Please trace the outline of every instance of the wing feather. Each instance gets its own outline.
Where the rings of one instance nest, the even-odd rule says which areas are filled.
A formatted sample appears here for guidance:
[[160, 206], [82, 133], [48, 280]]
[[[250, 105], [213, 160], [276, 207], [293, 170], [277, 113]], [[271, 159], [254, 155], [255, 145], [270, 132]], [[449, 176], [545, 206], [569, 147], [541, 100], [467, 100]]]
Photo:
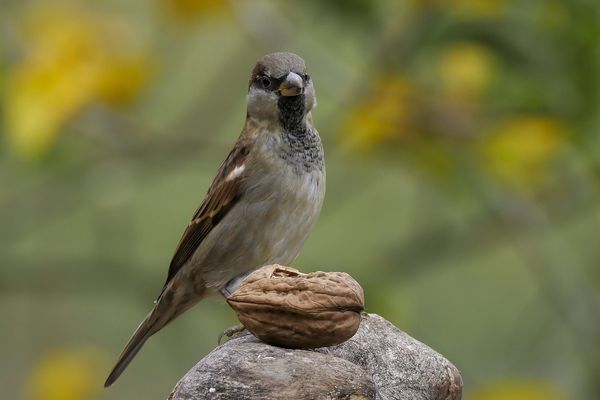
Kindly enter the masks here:
[[240, 199], [240, 184], [244, 178], [244, 174], [238, 172], [245, 164], [249, 151], [247, 147], [237, 144], [222, 164], [208, 191], [207, 195], [201, 205], [196, 211], [184, 232], [171, 261], [167, 278], [163, 290], [171, 280], [192, 256], [205, 238], [227, 213]]

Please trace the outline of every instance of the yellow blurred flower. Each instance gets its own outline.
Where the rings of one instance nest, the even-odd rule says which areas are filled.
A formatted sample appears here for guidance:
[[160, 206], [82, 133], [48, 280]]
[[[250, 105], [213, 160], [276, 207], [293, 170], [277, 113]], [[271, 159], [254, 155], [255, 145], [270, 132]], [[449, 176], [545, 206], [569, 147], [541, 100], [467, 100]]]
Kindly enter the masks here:
[[404, 137], [412, 134], [411, 119], [411, 98], [413, 94], [413, 88], [409, 82], [403, 78], [395, 75], [384, 75], [376, 81], [370, 94], [350, 111], [342, 127], [342, 141], [352, 149], [361, 150], [369, 150], [375, 145]]
[[441, 56], [438, 68], [442, 90], [449, 96], [465, 100], [474, 100], [486, 90], [490, 83], [493, 77], [493, 63], [491, 55], [486, 48], [477, 44], [464, 42], [454, 44], [447, 48]]
[[163, 0], [163, 3], [168, 15], [178, 22], [190, 22], [200, 16], [207, 15], [212, 15], [221, 13], [229, 9], [229, 2], [226, 0]]
[[549, 165], [557, 156], [566, 143], [567, 128], [559, 121], [548, 117], [530, 116], [514, 118], [505, 122], [484, 139], [482, 143], [482, 152], [486, 163], [493, 173], [510, 183], [526, 186], [531, 183], [535, 183], [549, 176]]
[[455, 13], [459, 13], [481, 17], [499, 17], [505, 14], [507, 6], [507, 0], [460, 0], [454, 1], [446, 0], [453, 5], [452, 6]]
[[105, 65], [105, 68], [98, 83], [98, 98], [109, 104], [117, 106], [123, 106], [133, 101], [138, 94], [145, 86], [152, 74], [152, 63], [149, 58], [142, 56], [129, 59], [123, 59], [116, 62]]
[[475, 392], [470, 398], [470, 400], [562, 400], [564, 398], [556, 388], [543, 381], [511, 381], [507, 380], [491, 384]]
[[64, 124], [87, 105], [96, 101], [103, 101], [113, 105], [121, 105], [132, 100], [150, 78], [152, 68], [148, 58], [128, 46], [124, 30], [112, 20], [95, 17], [81, 10], [57, 8], [39, 10], [28, 16], [28, 22], [24, 27], [26, 48], [22, 62], [11, 70], [7, 79], [5, 108], [6, 130], [14, 150], [22, 156], [35, 157], [43, 154], [54, 142]]
[[90, 400], [98, 397], [102, 387], [101, 378], [107, 366], [104, 354], [94, 349], [55, 349], [42, 357], [34, 367], [26, 383], [27, 397], [32, 400]]

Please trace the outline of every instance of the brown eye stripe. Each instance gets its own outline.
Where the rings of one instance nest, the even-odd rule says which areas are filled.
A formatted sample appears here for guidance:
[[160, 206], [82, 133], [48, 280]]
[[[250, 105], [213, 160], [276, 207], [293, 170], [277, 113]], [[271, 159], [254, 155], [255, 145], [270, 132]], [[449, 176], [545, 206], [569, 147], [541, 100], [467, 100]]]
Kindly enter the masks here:
[[253, 69], [251, 73], [251, 76], [250, 81], [253, 82], [258, 78], [258, 76], [265, 74], [266, 70], [266, 68], [263, 64], [259, 63], [257, 63]]

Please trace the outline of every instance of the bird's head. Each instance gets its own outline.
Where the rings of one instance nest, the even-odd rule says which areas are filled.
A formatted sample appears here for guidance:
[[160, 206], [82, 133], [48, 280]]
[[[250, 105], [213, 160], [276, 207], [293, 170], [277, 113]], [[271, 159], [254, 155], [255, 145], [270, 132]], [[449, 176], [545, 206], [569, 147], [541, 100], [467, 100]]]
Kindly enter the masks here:
[[278, 122], [284, 125], [291, 123], [301, 122], [316, 104], [315, 92], [312, 81], [306, 71], [304, 60], [296, 54], [285, 52], [267, 54], [259, 60], [252, 71], [249, 83], [248, 96], [248, 115], [253, 118], [267, 122]]

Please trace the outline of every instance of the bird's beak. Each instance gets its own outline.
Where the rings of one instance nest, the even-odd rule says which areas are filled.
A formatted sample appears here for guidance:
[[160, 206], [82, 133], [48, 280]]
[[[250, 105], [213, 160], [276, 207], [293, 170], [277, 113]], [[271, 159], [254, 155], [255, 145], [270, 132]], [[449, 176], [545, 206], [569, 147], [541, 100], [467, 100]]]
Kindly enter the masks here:
[[284, 81], [280, 84], [279, 88], [279, 92], [280, 92], [282, 96], [297, 96], [304, 93], [304, 83], [302, 77], [294, 72], [289, 72]]

